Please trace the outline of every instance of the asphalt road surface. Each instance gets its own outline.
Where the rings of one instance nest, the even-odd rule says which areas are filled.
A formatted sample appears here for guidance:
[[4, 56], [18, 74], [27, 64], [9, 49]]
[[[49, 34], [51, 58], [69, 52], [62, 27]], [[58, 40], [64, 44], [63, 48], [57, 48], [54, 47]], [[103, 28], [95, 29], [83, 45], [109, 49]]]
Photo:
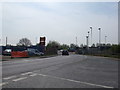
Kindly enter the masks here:
[[26, 58], [22, 60], [6, 61], [5, 60], [2, 64], [2, 83], [0, 83], [0, 86], [2, 86], [2, 88], [118, 88], [118, 61], [111, 58], [98, 57], [92, 56], [74, 55], [71, 55], [67, 56], [59, 56], [47, 58], [36, 59]]

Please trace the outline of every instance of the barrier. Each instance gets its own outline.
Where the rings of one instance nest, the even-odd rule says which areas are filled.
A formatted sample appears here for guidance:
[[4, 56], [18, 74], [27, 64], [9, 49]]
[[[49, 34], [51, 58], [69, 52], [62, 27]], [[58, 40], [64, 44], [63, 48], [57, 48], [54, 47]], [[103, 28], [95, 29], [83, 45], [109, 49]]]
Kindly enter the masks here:
[[18, 57], [29, 57], [28, 54], [28, 52], [26, 51], [12, 51], [11, 54], [11, 58]]

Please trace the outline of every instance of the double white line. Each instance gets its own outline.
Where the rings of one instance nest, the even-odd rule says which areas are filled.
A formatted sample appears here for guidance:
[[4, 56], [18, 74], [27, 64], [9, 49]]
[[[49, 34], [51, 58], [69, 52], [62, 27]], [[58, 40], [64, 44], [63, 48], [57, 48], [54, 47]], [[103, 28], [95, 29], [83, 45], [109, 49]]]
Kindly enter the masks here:
[[23, 78], [18, 78], [13, 80], [11, 80], [15, 82], [28, 78], [26, 77], [21, 77]]
[[5, 83], [0, 83], [0, 87], [6, 84], [8, 84], [8, 82], [3, 82]]
[[34, 72], [27, 72], [25, 73], [20, 74], [22, 75], [27, 75], [32, 73]]
[[12, 76], [8, 77], [2, 79], [7, 80], [8, 80], [16, 77], [17, 76]]

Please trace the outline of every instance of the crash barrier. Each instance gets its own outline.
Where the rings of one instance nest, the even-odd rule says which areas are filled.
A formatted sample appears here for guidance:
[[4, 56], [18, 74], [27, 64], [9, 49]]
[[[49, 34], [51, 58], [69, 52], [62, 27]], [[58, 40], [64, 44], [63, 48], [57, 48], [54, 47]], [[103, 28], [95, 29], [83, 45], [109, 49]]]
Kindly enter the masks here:
[[26, 51], [12, 51], [11, 54], [11, 58], [20, 57], [29, 57], [28, 52]]

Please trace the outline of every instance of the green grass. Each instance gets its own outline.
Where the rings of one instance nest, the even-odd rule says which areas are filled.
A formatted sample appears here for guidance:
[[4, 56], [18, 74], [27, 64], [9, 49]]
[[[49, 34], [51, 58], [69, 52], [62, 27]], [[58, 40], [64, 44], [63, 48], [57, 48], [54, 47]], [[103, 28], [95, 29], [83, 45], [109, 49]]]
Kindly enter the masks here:
[[120, 59], [120, 55], [119, 54], [117, 55], [103, 54], [88, 54], [94, 56], [98, 56], [107, 57], [116, 58]]

